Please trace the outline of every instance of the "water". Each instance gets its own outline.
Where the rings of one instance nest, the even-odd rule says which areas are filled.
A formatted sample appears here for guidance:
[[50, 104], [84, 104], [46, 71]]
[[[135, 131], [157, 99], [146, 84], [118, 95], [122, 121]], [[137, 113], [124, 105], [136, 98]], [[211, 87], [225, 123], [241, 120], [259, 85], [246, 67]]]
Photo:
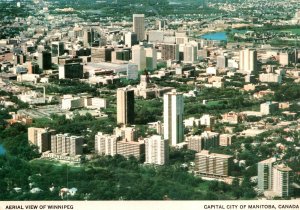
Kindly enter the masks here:
[[[214, 32], [205, 34], [199, 37], [201, 38], [209, 40], [228, 41], [226, 40], [228, 40], [227, 33], [224, 31], [220, 31], [222, 32]], [[245, 30], [241, 30], [233, 29], [229, 32], [232, 33], [244, 33], [247, 31]]]
[[228, 38], [226, 34], [226, 32], [215, 32], [213, 33], [208, 33], [201, 36], [201, 38], [203, 38], [209, 40], [216, 40], [223, 41], [227, 41], [227, 37]]
[[5, 150], [3, 146], [1, 144], [0, 147], [0, 156], [4, 155], [5, 154]]

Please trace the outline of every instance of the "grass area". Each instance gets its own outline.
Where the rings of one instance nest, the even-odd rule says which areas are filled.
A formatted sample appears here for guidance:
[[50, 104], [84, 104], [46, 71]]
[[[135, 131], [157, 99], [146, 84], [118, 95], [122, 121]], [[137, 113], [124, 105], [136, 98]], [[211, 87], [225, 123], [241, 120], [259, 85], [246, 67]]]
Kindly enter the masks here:
[[207, 105], [208, 107], [220, 105], [222, 103], [219, 101], [210, 101], [206, 103], [208, 104]]
[[275, 32], [279, 31], [277, 32], [290, 32], [295, 34], [300, 35], [300, 28], [293, 28], [295, 29], [290, 29], [278, 30], [274, 30]]

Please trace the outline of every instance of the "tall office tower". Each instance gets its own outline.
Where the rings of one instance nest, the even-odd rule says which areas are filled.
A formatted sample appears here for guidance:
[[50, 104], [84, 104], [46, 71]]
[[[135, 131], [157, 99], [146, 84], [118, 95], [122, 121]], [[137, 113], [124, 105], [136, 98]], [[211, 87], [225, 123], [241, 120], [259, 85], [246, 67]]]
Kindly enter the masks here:
[[137, 45], [136, 45], [132, 47], [132, 62], [137, 65], [138, 65], [138, 70], [145, 70], [146, 68], [146, 52], [143, 46]]
[[72, 79], [82, 79], [83, 77], [83, 65], [79, 63], [70, 63], [60, 66], [59, 67], [59, 79], [67, 79], [65, 78]]
[[217, 59], [217, 65], [215, 65], [219, 68], [222, 68], [223, 69], [227, 67], [228, 67], [228, 58], [225, 56], [218, 56]]
[[162, 139], [162, 137], [158, 135], [154, 135], [149, 138], [146, 138], [145, 141], [145, 163], [148, 164], [152, 164], [163, 165], [167, 163], [169, 159], [169, 149], [168, 140], [166, 139]]
[[42, 52], [38, 54], [38, 62], [39, 68], [43, 70], [47, 70], [51, 69], [52, 65], [52, 62], [51, 53], [46, 51], [42, 51]]
[[125, 45], [129, 46], [127, 47], [132, 47], [134, 45], [138, 44], [137, 34], [135, 33], [130, 32], [126, 33], [124, 37], [125, 39]]
[[195, 158], [195, 168], [198, 173], [206, 175], [211, 175], [225, 177], [230, 175], [231, 167], [233, 160], [233, 156], [221, 154], [211, 153], [207, 150], [203, 150], [199, 153], [196, 153]]
[[162, 44], [161, 47], [162, 45], [161, 52], [161, 56], [163, 60], [179, 60], [179, 45], [175, 44]]
[[62, 42], [52, 42], [51, 44], [51, 48], [52, 56], [55, 57], [60, 56], [64, 54], [64, 43]]
[[133, 32], [137, 34], [137, 40], [139, 41], [143, 41], [145, 38], [145, 18], [144, 14], [133, 14]]
[[276, 161], [276, 158], [271, 158], [266, 160], [265, 160], [258, 163], [258, 188], [263, 191], [268, 190], [272, 190], [272, 170], [273, 166]]
[[147, 70], [152, 71], [156, 69], [157, 69], [157, 52], [155, 48], [145, 48], [146, 52], [146, 68]]
[[92, 47], [91, 50], [91, 61], [95, 63], [106, 62], [111, 61], [112, 59], [112, 53], [113, 49], [112, 48], [100, 47]]
[[183, 51], [184, 61], [186, 63], [193, 63], [197, 61], [197, 47], [190, 44], [186, 44], [184, 47], [184, 53]]
[[130, 90], [127, 86], [126, 88], [119, 88], [117, 91], [117, 123], [120, 124], [133, 124], [134, 122], [134, 90]]
[[241, 50], [239, 56], [240, 61], [239, 68], [242, 71], [248, 74], [249, 74], [253, 73], [257, 71], [257, 52], [256, 50], [244, 49], [246, 50]]
[[95, 33], [93, 29], [92, 28], [90, 29], [85, 29], [83, 32], [83, 46], [86, 47], [91, 47], [94, 41], [95, 37]]
[[118, 137], [114, 135], [102, 134], [104, 133], [98, 132], [96, 136], [95, 137], [95, 151], [97, 154], [104, 155], [109, 155], [114, 156], [116, 153], [117, 155], [117, 145]]
[[183, 118], [184, 109], [183, 94], [181, 93], [177, 93], [176, 90], [172, 90], [174, 91], [164, 94], [164, 139], [168, 139], [170, 145], [174, 146], [184, 141], [184, 137]]
[[51, 135], [55, 135], [55, 131], [53, 130], [49, 130], [45, 128], [39, 128], [31, 127], [29, 128], [28, 129], [28, 140], [30, 143], [35, 145], [38, 146], [38, 149], [40, 153], [47, 151], [51, 149]]
[[83, 147], [83, 138], [79, 136], [71, 136], [68, 134], [57, 134], [51, 136], [51, 152], [57, 154], [68, 154], [71, 156], [81, 155], [82, 153]]
[[292, 192], [292, 188], [293, 178], [292, 169], [284, 165], [275, 165], [273, 168], [273, 191], [280, 197], [286, 197], [291, 196]]

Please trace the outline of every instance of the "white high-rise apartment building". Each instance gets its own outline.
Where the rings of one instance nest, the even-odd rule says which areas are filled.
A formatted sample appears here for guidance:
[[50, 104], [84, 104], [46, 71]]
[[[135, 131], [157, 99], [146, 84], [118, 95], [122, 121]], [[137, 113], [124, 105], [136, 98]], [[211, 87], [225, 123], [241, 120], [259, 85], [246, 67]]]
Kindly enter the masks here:
[[137, 45], [136, 45], [132, 47], [132, 62], [137, 65], [138, 65], [138, 70], [145, 70], [146, 68], [146, 52], [143, 46]]
[[114, 156], [116, 153], [117, 155], [117, 143], [118, 137], [114, 135], [103, 134], [102, 132], [98, 132], [96, 136], [95, 137], [95, 152], [98, 154], [109, 155]]
[[149, 138], [146, 138], [145, 141], [145, 163], [148, 164], [152, 164], [163, 165], [167, 163], [169, 159], [169, 151], [168, 140], [166, 139], [162, 139], [162, 137], [158, 135], [154, 135]]
[[184, 140], [183, 118], [184, 108], [183, 98], [183, 94], [181, 93], [177, 93], [176, 90], [172, 90], [174, 91], [165, 94], [164, 97], [164, 139], [168, 139], [170, 145], [175, 146], [179, 143], [183, 142]]
[[144, 14], [133, 14], [133, 32], [137, 34], [137, 40], [139, 41], [143, 41], [145, 38], [145, 18]]
[[257, 51], [255, 50], [247, 49], [243, 49], [245, 50], [241, 50], [239, 56], [240, 61], [239, 66], [240, 71], [242, 71], [248, 74], [250, 74], [256, 71], [257, 71]]
[[293, 182], [293, 173], [292, 169], [287, 166], [283, 164], [277, 164], [276, 159], [277, 158], [271, 158], [266, 160], [265, 160], [258, 163], [258, 189], [259, 189], [265, 193], [268, 192], [272, 192], [273, 197], [274, 196], [283, 197], [288, 197], [292, 195], [292, 186], [291, 186]]
[[292, 189], [291, 184], [293, 180], [292, 171], [292, 169], [284, 165], [275, 165], [273, 168], [273, 191], [280, 197], [286, 197], [291, 196], [291, 193]]
[[51, 138], [51, 152], [57, 154], [68, 154], [71, 156], [80, 155], [82, 154], [83, 146], [83, 138], [79, 136], [71, 136], [68, 134], [59, 134], [55, 135], [52, 135]]
[[188, 44], [184, 46], [184, 62], [187, 63], [194, 63], [197, 59], [197, 46], [194, 46], [190, 44]]

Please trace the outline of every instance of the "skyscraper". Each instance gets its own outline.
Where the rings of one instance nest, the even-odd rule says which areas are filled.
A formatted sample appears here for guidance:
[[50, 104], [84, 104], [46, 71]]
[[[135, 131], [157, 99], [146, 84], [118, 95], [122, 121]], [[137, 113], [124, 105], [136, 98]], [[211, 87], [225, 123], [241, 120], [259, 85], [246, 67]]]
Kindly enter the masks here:
[[54, 57], [63, 55], [64, 53], [64, 43], [62, 42], [52, 42], [51, 47], [52, 56]]
[[145, 141], [145, 163], [161, 165], [163, 165], [167, 163], [169, 159], [169, 151], [168, 140], [166, 139], [162, 139], [162, 137], [158, 135], [154, 135], [149, 138], [146, 138]]
[[224, 68], [228, 67], [228, 58], [225, 56], [218, 56], [217, 59], [217, 67], [220, 68], [224, 69]]
[[179, 60], [179, 45], [175, 44], [164, 44], [160, 45], [162, 46], [161, 52], [161, 56], [163, 60]]
[[124, 37], [125, 39], [125, 45], [129, 46], [127, 47], [131, 47], [139, 42], [136, 40], [138, 40], [137, 35], [136, 33], [129, 32], [127, 33], [126, 33]]
[[52, 66], [51, 53], [46, 51], [44, 51], [38, 54], [38, 62], [39, 68], [43, 70], [47, 70], [51, 69]]
[[155, 48], [145, 48], [146, 52], [146, 68], [147, 70], [152, 71], [156, 69], [157, 69], [157, 52]]
[[190, 44], [188, 44], [184, 46], [184, 62], [187, 63], [194, 63], [197, 59], [197, 47]]
[[117, 123], [120, 124], [133, 124], [134, 122], [134, 90], [130, 90], [127, 86], [126, 88], [119, 88], [117, 91]]
[[145, 38], [145, 18], [144, 14], [133, 14], [133, 32], [137, 34], [137, 40], [139, 41], [143, 41]]
[[240, 61], [239, 65], [239, 69], [244, 72], [248, 74], [249, 74], [253, 73], [257, 71], [257, 51], [255, 50], [247, 49], [243, 49], [245, 50], [241, 50], [239, 56]]
[[132, 62], [137, 65], [138, 65], [138, 70], [145, 70], [146, 68], [146, 52], [143, 46], [137, 45], [136, 45], [132, 47]]
[[168, 139], [169, 140], [169, 144], [173, 146], [177, 145], [179, 143], [183, 142], [184, 138], [183, 119], [184, 106], [183, 99], [183, 94], [181, 93], [177, 93], [176, 90], [172, 90], [174, 91], [165, 94], [164, 97], [164, 139]]
[[85, 31], [84, 29], [83, 36], [83, 43], [84, 47], [91, 47], [93, 42], [94, 42], [95, 37], [95, 33], [93, 29], [86, 29]]

